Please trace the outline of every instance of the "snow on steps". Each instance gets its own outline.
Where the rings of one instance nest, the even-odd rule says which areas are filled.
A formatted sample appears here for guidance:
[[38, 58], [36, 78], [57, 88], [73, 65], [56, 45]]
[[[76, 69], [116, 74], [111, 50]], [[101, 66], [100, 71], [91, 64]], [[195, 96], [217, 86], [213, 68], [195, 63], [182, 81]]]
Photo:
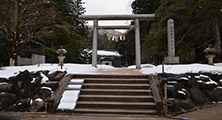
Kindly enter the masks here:
[[58, 111], [70, 110], [74, 110], [76, 105], [81, 88], [84, 81], [84, 79], [71, 79], [68, 86], [67, 85], [66, 89], [62, 95], [62, 97], [59, 104], [57, 108]]

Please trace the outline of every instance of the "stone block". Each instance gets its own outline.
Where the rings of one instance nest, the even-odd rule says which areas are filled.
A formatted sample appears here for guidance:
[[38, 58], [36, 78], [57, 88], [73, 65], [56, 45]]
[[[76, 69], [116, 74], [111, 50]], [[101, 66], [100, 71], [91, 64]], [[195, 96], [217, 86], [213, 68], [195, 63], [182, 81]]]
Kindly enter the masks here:
[[179, 64], [180, 62], [179, 61], [179, 57], [173, 57], [167, 56], [169, 57], [164, 57], [164, 62], [167, 64]]

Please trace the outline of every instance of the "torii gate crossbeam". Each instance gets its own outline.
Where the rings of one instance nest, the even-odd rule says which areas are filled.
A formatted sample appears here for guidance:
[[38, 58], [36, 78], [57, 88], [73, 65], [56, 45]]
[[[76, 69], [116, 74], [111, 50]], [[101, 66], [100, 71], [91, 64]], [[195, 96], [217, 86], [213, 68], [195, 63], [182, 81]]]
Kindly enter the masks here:
[[[135, 20], [135, 39], [136, 63], [136, 69], [141, 69], [141, 61], [140, 44], [140, 39], [139, 24], [139, 20], [154, 20], [155, 16], [154, 14], [136, 14], [132, 15], [79, 15], [78, 17], [81, 19], [88, 20], [92, 20], [94, 21], [93, 30], [93, 51], [92, 62], [92, 66], [97, 67], [97, 44], [98, 26], [98, 20]], [[124, 25], [123, 29], [127, 28]], [[121, 27], [116, 27], [119, 29], [122, 27], [120, 26]], [[113, 29], [115, 29], [114, 27]]]

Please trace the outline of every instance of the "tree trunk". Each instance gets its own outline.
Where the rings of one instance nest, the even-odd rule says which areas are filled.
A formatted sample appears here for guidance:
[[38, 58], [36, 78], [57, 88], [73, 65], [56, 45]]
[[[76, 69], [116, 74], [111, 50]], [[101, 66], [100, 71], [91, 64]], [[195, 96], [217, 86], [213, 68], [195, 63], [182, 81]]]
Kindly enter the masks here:
[[217, 19], [214, 19], [213, 23], [213, 27], [214, 39], [214, 44], [215, 42], [214, 47], [217, 51], [217, 53], [220, 53], [221, 51], [221, 42], [220, 31], [218, 26], [218, 22]]
[[13, 66], [17, 63], [15, 63], [17, 55], [15, 54], [18, 52], [19, 44], [20, 37], [21, 31], [21, 6], [19, 2], [19, 0], [15, 0], [14, 19], [14, 23], [12, 31], [15, 33], [12, 33], [11, 38], [12, 36], [11, 40], [12, 39], [10, 42], [8, 53], [10, 58], [9, 63], [10, 66]]

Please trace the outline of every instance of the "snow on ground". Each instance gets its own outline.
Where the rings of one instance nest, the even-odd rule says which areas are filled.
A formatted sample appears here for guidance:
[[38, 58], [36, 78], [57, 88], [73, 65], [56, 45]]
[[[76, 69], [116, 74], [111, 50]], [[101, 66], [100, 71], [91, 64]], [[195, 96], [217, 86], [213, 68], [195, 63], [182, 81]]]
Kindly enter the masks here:
[[[170, 65], [164, 65], [164, 71], [165, 73], [169, 73], [180, 74], [189, 72], [192, 73], [196, 73], [200, 71], [204, 71], [214, 73], [222, 74], [222, 63], [216, 63], [214, 66], [205, 64], [186, 64]], [[142, 67], [141, 72], [145, 74], [151, 74], [162, 73], [162, 67], [163, 67], [162, 65], [154, 66], [150, 65], [149, 67]], [[131, 68], [135, 68], [135, 66], [131, 66]]]
[[[90, 64], [74, 64], [68, 63], [63, 66], [62, 70], [59, 65], [57, 64], [44, 64], [36, 65], [22, 66], [4, 67], [0, 68], [0, 77], [4, 77], [8, 78], [12, 76], [16, 75], [21, 71], [27, 70], [31, 72], [32, 71], [48, 70], [51, 72], [61, 70], [63, 71], [66, 70], [68, 74], [98, 74], [98, 71], [103, 70], [103, 71], [116, 69], [120, 69], [121, 68], [117, 68], [107, 65], [98, 65], [97, 69]], [[200, 71], [204, 71], [213, 73], [222, 74], [222, 63], [216, 63], [213, 67], [212, 65], [200, 64], [188, 64], [168, 65], [164, 65], [164, 72], [167, 73], [171, 73], [178, 74], [185, 73], [189, 72], [196, 73]], [[73, 79], [70, 81], [71, 85], [67, 86], [67, 89], [71, 89], [72, 90], [67, 90], [63, 93], [62, 98], [59, 105], [57, 109], [62, 110], [71, 110], [75, 109], [77, 99], [80, 91], [81, 85], [84, 81], [81, 79]], [[143, 64], [141, 69], [140, 71], [144, 74], [153, 74], [162, 73], [162, 70], [163, 66], [161, 65], [156, 66], [149, 64]], [[136, 69], [135, 65], [127, 67], [123, 69]], [[178, 93], [183, 94], [185, 94], [183, 89], [183, 91], [178, 91]], [[184, 79], [186, 78], [182, 78], [180, 79]], [[212, 82], [211, 80], [209, 84]], [[77, 83], [74, 85], [72, 84]]]
[[[33, 71], [48, 70], [51, 72], [57, 71], [58, 70], [62, 70], [62, 71], [66, 70], [68, 74], [98, 74], [97, 71], [102, 70], [108, 70], [119, 69], [121, 68], [116, 68], [112, 66], [106, 65], [98, 65], [97, 69], [90, 64], [76, 64], [66, 63], [63, 67], [63, 69], [59, 68], [61, 67], [57, 65], [59, 64], [46, 64], [34, 65], [22, 66], [4, 67], [0, 68], [0, 77], [4, 77], [9, 78], [10, 76], [14, 76], [18, 74], [20, 71], [29, 70], [30, 72]], [[195, 63], [197, 64], [188, 64], [168, 65], [164, 65], [164, 72], [167, 73], [172, 73], [179, 74], [189, 72], [195, 73], [201, 71], [211, 72], [216, 73], [222, 74], [222, 63], [216, 63], [214, 66], [205, 64], [199, 64]], [[155, 66], [150, 64], [144, 64], [143, 63], [142, 68], [140, 71], [144, 74], [153, 74], [162, 73], [162, 65]], [[137, 68], [133, 65], [126, 68], [123, 69], [133, 69]]]
[[97, 69], [90, 64], [76, 64], [66, 63], [68, 64], [64, 64], [63, 69], [57, 64], [44, 64], [36, 65], [18, 66], [4, 67], [0, 68], [0, 77], [4, 77], [9, 78], [10, 76], [14, 76], [18, 74], [18, 73], [22, 71], [27, 70], [30, 72], [33, 71], [48, 70], [51, 72], [58, 71], [64, 71], [66, 70], [68, 74], [99, 74], [95, 72], [99, 70], [104, 70], [115, 69], [114, 67], [107, 65], [98, 65]]
[[120, 57], [121, 56], [118, 51], [109, 51], [101, 50], [97, 50], [97, 55], [104, 56], [119, 56]]

